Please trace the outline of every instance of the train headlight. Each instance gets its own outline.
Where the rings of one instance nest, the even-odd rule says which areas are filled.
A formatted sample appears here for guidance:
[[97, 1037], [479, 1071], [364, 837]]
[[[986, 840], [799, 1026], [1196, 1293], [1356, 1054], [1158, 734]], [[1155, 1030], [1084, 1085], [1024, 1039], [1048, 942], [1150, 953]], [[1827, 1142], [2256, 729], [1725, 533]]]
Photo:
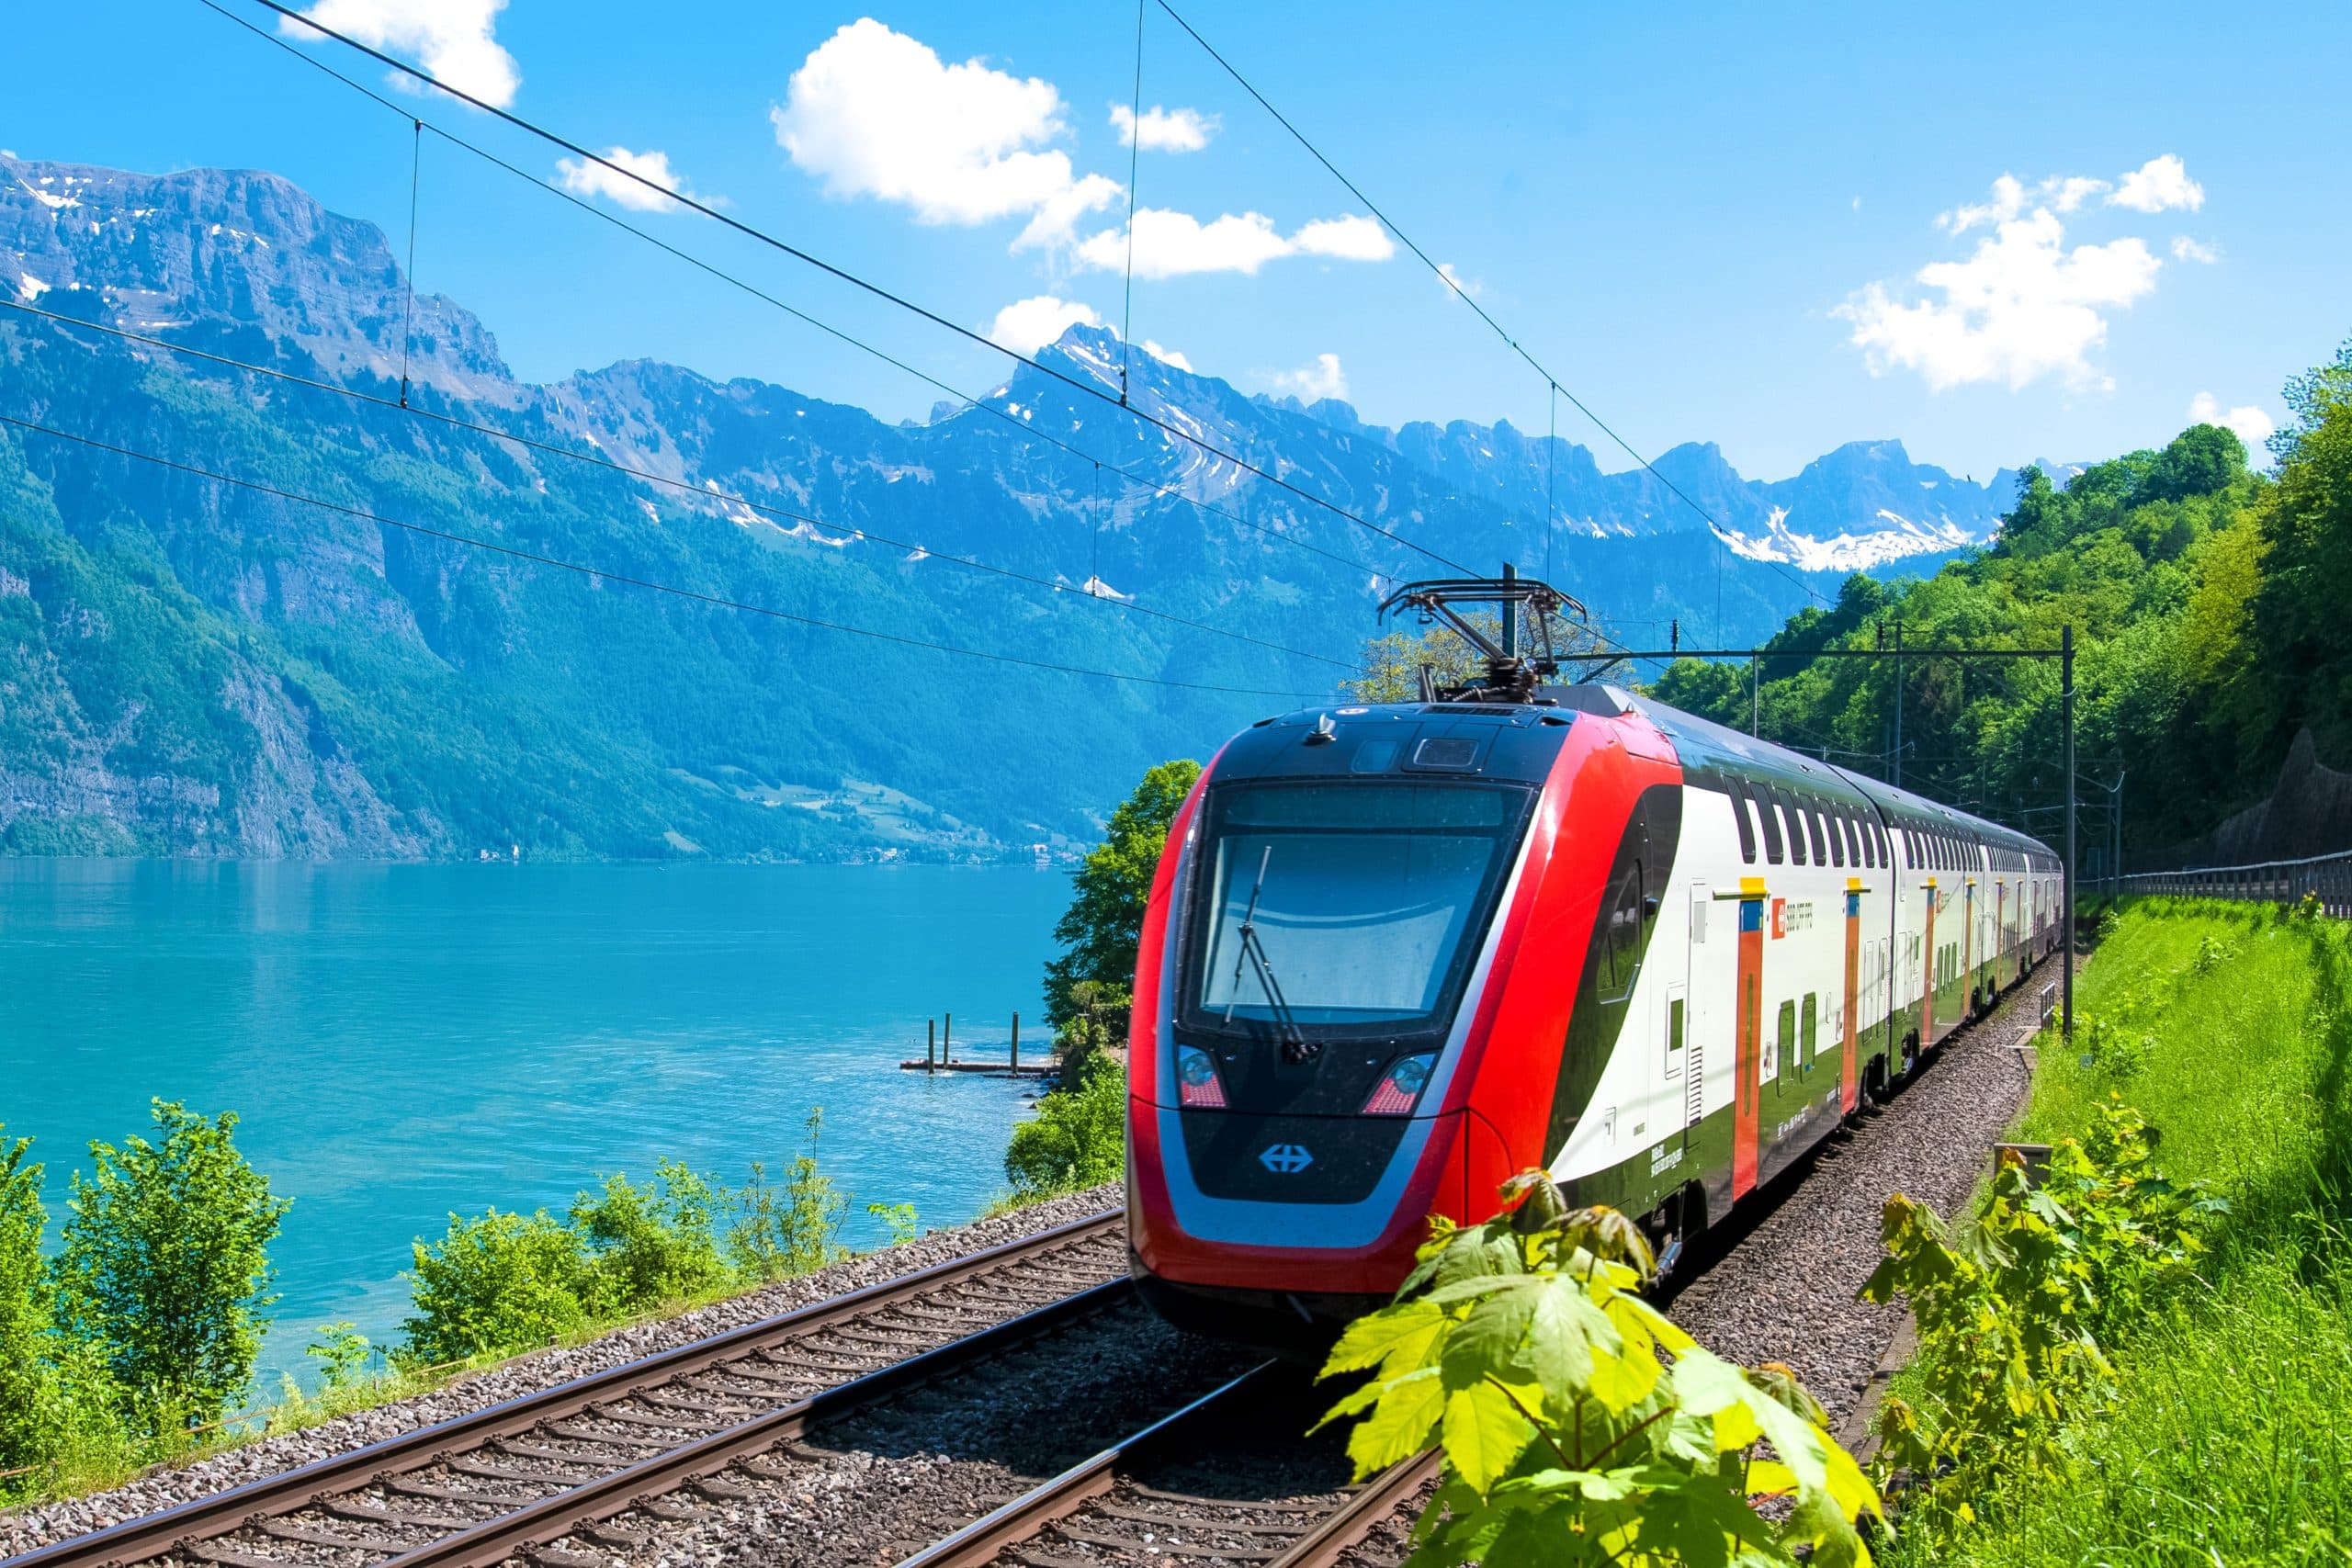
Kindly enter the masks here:
[[1227, 1102], [1214, 1060], [1206, 1051], [1194, 1046], [1180, 1046], [1177, 1053], [1176, 1072], [1181, 1105], [1185, 1108], [1203, 1109], [1224, 1109]]
[[1410, 1112], [1430, 1077], [1436, 1058], [1432, 1053], [1401, 1058], [1390, 1066], [1363, 1108], [1363, 1113], [1374, 1115], [1402, 1115]]

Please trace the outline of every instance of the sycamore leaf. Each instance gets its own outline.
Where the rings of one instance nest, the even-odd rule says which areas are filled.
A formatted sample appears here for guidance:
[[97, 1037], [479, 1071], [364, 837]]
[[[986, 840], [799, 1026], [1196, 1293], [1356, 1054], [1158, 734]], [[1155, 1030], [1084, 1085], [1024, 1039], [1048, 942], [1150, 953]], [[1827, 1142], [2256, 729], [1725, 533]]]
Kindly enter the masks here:
[[1360, 1480], [1419, 1453], [1430, 1446], [1433, 1430], [1445, 1412], [1446, 1395], [1435, 1367], [1410, 1373], [1386, 1385], [1374, 1408], [1350, 1432], [1348, 1449]]
[[1510, 1370], [1527, 1333], [1535, 1304], [1533, 1292], [1524, 1287], [1498, 1293], [1479, 1303], [1446, 1338], [1441, 1363], [1444, 1382], [1449, 1390], [1467, 1389], [1490, 1375], [1500, 1376]]
[[1484, 1497], [1498, 1479], [1509, 1472], [1533, 1435], [1533, 1430], [1501, 1389], [1488, 1382], [1471, 1387], [1444, 1394], [1442, 1438], [1449, 1461], [1459, 1474]]
[[1398, 1375], [1423, 1361], [1436, 1337], [1447, 1327], [1451, 1320], [1438, 1306], [1424, 1300], [1392, 1304], [1354, 1321], [1343, 1331], [1318, 1376], [1325, 1378], [1340, 1373], [1393, 1363], [1392, 1375]]
[[1575, 1392], [1589, 1384], [1594, 1367], [1593, 1350], [1596, 1333], [1614, 1337], [1614, 1329], [1578, 1284], [1555, 1275], [1545, 1278], [1532, 1292], [1532, 1310], [1525, 1348], [1518, 1361], [1542, 1390], [1548, 1411], [1566, 1411], [1573, 1402]]

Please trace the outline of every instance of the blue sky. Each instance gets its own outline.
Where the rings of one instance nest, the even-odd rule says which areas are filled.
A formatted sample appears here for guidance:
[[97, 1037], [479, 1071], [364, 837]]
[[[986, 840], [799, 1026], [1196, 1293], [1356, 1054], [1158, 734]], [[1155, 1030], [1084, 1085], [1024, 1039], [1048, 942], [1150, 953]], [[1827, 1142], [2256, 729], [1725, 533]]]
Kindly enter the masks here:
[[[2284, 415], [2278, 384], [2352, 333], [2352, 164], [2342, 156], [2339, 85], [2352, 77], [2352, 34], [2335, 7], [2044, 6], [1832, 7], [1288, 5], [1182, 0], [1179, 8], [1574, 390], [1645, 452], [1711, 438], [1747, 474], [1779, 478], [1841, 441], [1900, 436], [1918, 457], [1977, 475], [2037, 456], [2076, 460], [2164, 440], [2206, 406], [2252, 432]], [[1136, 10], [1116, 5], [622, 5], [587, 0], [322, 0], [320, 12], [597, 149], [626, 148], [650, 171], [972, 327], [1022, 339], [1080, 310], [1118, 324], [1129, 152], [1113, 116], [1134, 88]], [[1547, 389], [1152, 5], [1146, 25], [1140, 165], [1132, 336], [1251, 390], [1337, 390], [1375, 422], [1467, 417], [1544, 429]], [[273, 169], [403, 242], [411, 164], [407, 124], [191, 0], [128, 0], [100, 30], [72, 6], [20, 8], [0, 145], [21, 155], [156, 170], [210, 164]], [[417, 276], [484, 317], [519, 374], [537, 380], [643, 355], [919, 418], [939, 395], [432, 138], [425, 140]], [[973, 393], [1001, 381], [1005, 364], [681, 211], [648, 210], [629, 220]], [[447, 99], [386, 95], [551, 180], [557, 153]], [[1628, 461], [1563, 402], [1559, 428], [1617, 468]], [[302, 48], [380, 87], [383, 72], [331, 44]], [[251, 0], [219, 3], [276, 30]]]

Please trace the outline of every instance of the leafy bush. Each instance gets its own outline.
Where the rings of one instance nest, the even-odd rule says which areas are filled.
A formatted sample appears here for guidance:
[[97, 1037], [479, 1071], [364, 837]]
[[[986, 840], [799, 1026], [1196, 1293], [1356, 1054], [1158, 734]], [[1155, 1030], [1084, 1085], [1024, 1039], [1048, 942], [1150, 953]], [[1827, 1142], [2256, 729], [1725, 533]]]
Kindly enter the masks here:
[[415, 1366], [436, 1365], [544, 1344], [583, 1330], [609, 1309], [600, 1294], [601, 1280], [582, 1234], [540, 1210], [528, 1216], [492, 1209], [475, 1220], [451, 1214], [449, 1232], [438, 1245], [413, 1244], [413, 1314], [402, 1324], [407, 1344], [401, 1359]]
[[1897, 1193], [1884, 1205], [1883, 1237], [1888, 1255], [1863, 1288], [1868, 1300], [1907, 1298], [1917, 1325], [1919, 1348], [1909, 1381], [1915, 1398], [1888, 1395], [1877, 1417], [1884, 1466], [1909, 1471], [1916, 1485], [1962, 1517], [1989, 1475], [2021, 1468], [2055, 1471], [2064, 1465], [2051, 1440], [2060, 1423], [2110, 1371], [2098, 1335], [2143, 1317], [2163, 1287], [2187, 1280], [2201, 1247], [2197, 1232], [2219, 1202], [2164, 1180], [2151, 1164], [2152, 1134], [2136, 1110], [2109, 1102], [2083, 1141], [2064, 1139], [2053, 1146], [2045, 1180], [2033, 1186], [2020, 1162], [2004, 1162], [1980, 1215], [1955, 1235], [1930, 1211]]
[[1123, 1041], [1126, 1027], [1124, 1011], [1131, 994], [1142, 920], [1159, 861], [1173, 819], [1202, 771], [1197, 761], [1175, 760], [1151, 768], [1128, 799], [1113, 811], [1102, 842], [1091, 852], [1073, 878], [1073, 899], [1052, 933], [1063, 949], [1045, 968], [1047, 1021], [1058, 1033], [1080, 1012], [1076, 987], [1092, 982], [1092, 1008], [1103, 1026]]
[[876, 1202], [866, 1204], [866, 1213], [884, 1225], [889, 1235], [891, 1247], [906, 1245], [918, 1237], [921, 1233], [919, 1218], [915, 1205], [906, 1202], [888, 1204]]
[[599, 1194], [576, 1201], [569, 1217], [590, 1252], [601, 1279], [596, 1299], [625, 1314], [705, 1295], [727, 1282], [730, 1272], [712, 1233], [715, 1211], [726, 1202], [726, 1193], [678, 1161], [658, 1159], [656, 1181], [639, 1187], [622, 1174], [605, 1176]]
[[1663, 1564], [1788, 1562], [1800, 1547], [1823, 1565], [1868, 1562], [1856, 1521], [1881, 1509], [1871, 1482], [1828, 1434], [1823, 1411], [1784, 1366], [1743, 1369], [1714, 1357], [1635, 1293], [1653, 1269], [1647, 1246], [1632, 1222], [1611, 1209], [1568, 1210], [1548, 1177], [1530, 1171], [1504, 1187], [1506, 1213], [1473, 1230], [1440, 1219], [1395, 1302], [1347, 1328], [1324, 1368], [1325, 1378], [1369, 1371], [1371, 1377], [1333, 1408], [1324, 1422], [1359, 1416], [1347, 1443], [1360, 1480], [1441, 1443], [1445, 1461], [1439, 1493], [1415, 1529], [1414, 1565]]
[[1107, 1056], [1097, 1055], [1075, 1083], [1069, 1083], [1039, 1099], [1035, 1118], [1014, 1127], [1005, 1158], [1005, 1168], [1021, 1198], [1029, 1199], [1072, 1191], [1121, 1179], [1125, 1168], [1125, 1078]]
[[766, 1282], [813, 1271], [846, 1255], [837, 1239], [852, 1199], [820, 1169], [814, 1151], [821, 1132], [822, 1108], [812, 1108], [805, 1125], [808, 1147], [795, 1158], [781, 1190], [767, 1186], [764, 1163], [753, 1161], [750, 1184], [730, 1200], [734, 1219], [727, 1233], [728, 1249], [742, 1277], [753, 1282]]
[[267, 1179], [254, 1170], [233, 1145], [234, 1113], [209, 1120], [176, 1102], [152, 1101], [160, 1144], [132, 1136], [121, 1147], [94, 1142], [92, 1176], [74, 1179], [57, 1270], [62, 1318], [74, 1337], [102, 1348], [108, 1374], [142, 1412], [141, 1419], [155, 1431], [216, 1421], [249, 1384], [272, 1296], [266, 1249], [290, 1203], [272, 1197]]

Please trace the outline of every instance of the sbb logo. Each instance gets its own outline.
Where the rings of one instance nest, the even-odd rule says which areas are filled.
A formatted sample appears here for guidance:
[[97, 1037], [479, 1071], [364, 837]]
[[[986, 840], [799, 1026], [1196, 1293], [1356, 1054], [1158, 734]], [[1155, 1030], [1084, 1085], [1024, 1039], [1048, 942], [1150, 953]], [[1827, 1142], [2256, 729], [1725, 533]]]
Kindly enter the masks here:
[[1313, 1162], [1313, 1156], [1305, 1146], [1294, 1144], [1276, 1144], [1266, 1148], [1259, 1156], [1261, 1163], [1271, 1171], [1279, 1174], [1295, 1174], [1307, 1168]]

